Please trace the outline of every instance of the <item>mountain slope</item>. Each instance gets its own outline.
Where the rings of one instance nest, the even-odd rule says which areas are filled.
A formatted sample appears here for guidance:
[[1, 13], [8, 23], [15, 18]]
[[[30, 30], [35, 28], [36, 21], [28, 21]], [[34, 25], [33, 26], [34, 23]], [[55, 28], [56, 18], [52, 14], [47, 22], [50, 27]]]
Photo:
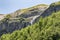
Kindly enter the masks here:
[[[12, 13], [9, 14], [13, 17], [20, 16], [24, 14], [26, 15], [29, 14], [33, 14], [33, 12], [38, 11], [38, 12], [43, 11], [46, 9], [48, 8], [48, 5], [44, 4], [40, 4], [29, 8], [21, 9], [18, 10]], [[44, 10], [43, 10], [43, 9], [44, 9]]]
[[[40, 16], [46, 17], [44, 16], [49, 16], [50, 15], [54, 12], [60, 11], [60, 1], [58, 2], [52, 3], [49, 7], [49, 8], [45, 10], [45, 12]], [[47, 14], [46, 15], [46, 13], [47, 13]]]
[[15, 31], [11, 34], [5, 34], [1, 36], [0, 40], [60, 40], [60, 19], [59, 21], [60, 17], [60, 12], [55, 12], [57, 13], [53, 13], [51, 16], [43, 18], [41, 17], [39, 21], [40, 22], [35, 23], [35, 24], [22, 29], [23, 30], [19, 30]]
[[[60, 11], [60, 4], [59, 5], [53, 6], [53, 4], [51, 4], [50, 6], [47, 6], [45, 5], [44, 6], [42, 4], [37, 6], [35, 6], [27, 9], [22, 9], [22, 10], [19, 10], [15, 12], [15, 13], [9, 14], [2, 21], [0, 21], [0, 37], [2, 34], [6, 34], [6, 33], [12, 33], [13, 31], [15, 31], [15, 30], [21, 30], [22, 29], [22, 30], [26, 30], [26, 32], [28, 32], [29, 36], [30, 37], [30, 35], [31, 35], [31, 37], [34, 36], [34, 33], [33, 33], [34, 31], [32, 31], [33, 34], [31, 35], [31, 34], [29, 34], [29, 30], [34, 30], [34, 27], [36, 27], [35, 29], [35, 31], [37, 33], [36, 36], [38, 35], [39, 36], [40, 34], [38, 33], [38, 30], [39, 30], [39, 33], [40, 31], [45, 30], [45, 26], [46, 28], [50, 28], [50, 24], [52, 28], [52, 24], [53, 26], [56, 24], [53, 22], [53, 19], [55, 17], [55, 15], [58, 16], [58, 15], [60, 12], [57, 11]], [[58, 26], [59, 25], [59, 18], [57, 17], [58, 18], [58, 20], [56, 20]], [[14, 35], [11, 40], [15, 39], [13, 37], [16, 37], [15, 35], [17, 35], [14, 33]], [[54, 15], [50, 17], [47, 17], [47, 16], [50, 16], [52, 14]], [[23, 28], [27, 27], [27, 29], [23, 29]], [[30, 26], [30, 27], [27, 26], [32, 25], [32, 27]], [[35, 38], [34, 39], [32, 38], [32, 40], [34, 40]], [[53, 29], [50, 29], [49, 31]], [[24, 31], [21, 32], [24, 33]], [[24, 35], [24, 34], [21, 34], [21, 35]], [[42, 16], [43, 18], [41, 18]], [[45, 18], [46, 16], [47, 18]], [[36, 22], [38, 22], [37, 24]], [[29, 29], [31, 27], [31, 29]], [[38, 29], [36, 30], [36, 28]], [[7, 34], [8, 36], [10, 36]], [[22, 38], [21, 40], [23, 40]], [[57, 15], [56, 12], [57, 12]], [[39, 21], [40, 18], [40, 21]], [[33, 26], [33, 29], [32, 29]], [[13, 35], [13, 34], [10, 34]], [[39, 39], [39, 38], [36, 38]], [[53, 13], [53, 12], [55, 12]], [[49, 18], [51, 18], [49, 19]], [[55, 21], [55, 19], [54, 20]], [[18, 31], [18, 32], [20, 32]], [[20, 37], [20, 35], [19, 36]], [[10, 38], [9, 39], [10, 40]], [[42, 38], [42, 39], [44, 39]], [[56, 4], [56, 3], [55, 3]], [[36, 24], [35, 23], [36, 23]], [[38, 28], [37, 27], [38, 27]], [[48, 30], [47, 30], [48, 31]], [[39, 35], [38, 34], [39, 34]], [[26, 36], [26, 35], [25, 35]], [[18, 38], [18, 37], [17, 37]], [[24, 37], [25, 38], [25, 37]], [[2, 38], [3, 39], [3, 38]], [[29, 38], [28, 38], [29, 39]], [[31, 38], [30, 38], [31, 39]], [[6, 39], [7, 40], [7, 39]], [[15, 40], [16, 40], [16, 39]], [[20, 39], [19, 39], [20, 40]]]
[[21, 29], [33, 24], [34, 24], [34, 20], [42, 14], [48, 7], [47, 5], [43, 4], [39, 5], [38, 5], [30, 8], [18, 10], [16, 12], [8, 14], [4, 17], [5, 18], [1, 20], [0, 23], [0, 36], [3, 34], [10, 33], [14, 32], [13, 31]]

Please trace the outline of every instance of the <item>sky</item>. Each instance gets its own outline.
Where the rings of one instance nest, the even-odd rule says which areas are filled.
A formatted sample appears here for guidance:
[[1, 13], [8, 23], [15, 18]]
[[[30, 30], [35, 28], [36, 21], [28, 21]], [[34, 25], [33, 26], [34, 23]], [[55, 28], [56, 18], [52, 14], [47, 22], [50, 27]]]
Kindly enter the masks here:
[[58, 1], [60, 0], [0, 0], [0, 14], [6, 14], [11, 13], [19, 9], [27, 8], [31, 7], [35, 5], [42, 4], [50, 4], [54, 2]]

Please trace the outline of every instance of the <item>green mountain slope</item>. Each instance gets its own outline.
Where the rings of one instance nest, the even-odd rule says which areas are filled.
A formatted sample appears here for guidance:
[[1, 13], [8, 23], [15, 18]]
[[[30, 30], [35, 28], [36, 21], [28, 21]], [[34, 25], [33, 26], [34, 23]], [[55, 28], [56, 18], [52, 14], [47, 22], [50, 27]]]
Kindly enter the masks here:
[[[38, 5], [33, 7], [35, 7], [27, 8], [27, 9], [22, 9], [22, 10], [19, 10], [11, 14], [7, 15], [6, 18], [3, 19], [2, 21], [0, 21], [0, 33], [2, 36], [0, 37], [0, 40], [60, 40], [60, 2], [52, 3], [48, 8], [46, 8], [48, 6], [44, 4]], [[28, 23], [28, 22], [32, 22], [29, 20], [34, 19], [35, 17], [37, 17], [36, 20], [31, 20], [35, 22], [35, 23], [29, 26], [27, 26], [28, 24], [30, 24], [30, 23]], [[37, 21], [36, 23], [35, 21]], [[21, 29], [20, 31], [19, 29]], [[11, 32], [13, 32], [12, 34]], [[27, 21], [29, 21], [27, 22]], [[15, 31], [15, 30], [17, 30]], [[14, 15], [14, 16], [13, 16]], [[39, 15], [39, 16], [38, 16]], [[37, 17], [38, 16], [38, 17]], [[27, 25], [26, 24], [27, 24]], [[3, 26], [2, 26], [3, 25]], [[26, 27], [27, 26], [27, 27]], [[14, 32], [13, 31], [14, 31]], [[3, 34], [3, 35], [2, 35]]]
[[1, 36], [0, 40], [60, 40], [60, 12], [55, 12], [57, 13], [53, 13], [51, 16], [43, 18], [41, 17], [39, 21], [40, 22], [38, 22], [35, 24], [22, 29], [23, 30], [19, 30], [15, 31], [11, 34], [5, 34]]

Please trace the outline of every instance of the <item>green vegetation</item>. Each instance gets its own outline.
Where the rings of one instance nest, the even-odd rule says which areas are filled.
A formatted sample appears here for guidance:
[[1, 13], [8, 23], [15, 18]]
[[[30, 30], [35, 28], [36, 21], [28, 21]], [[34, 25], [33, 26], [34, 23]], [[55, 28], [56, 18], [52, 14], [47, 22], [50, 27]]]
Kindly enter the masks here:
[[38, 22], [33, 25], [27, 27], [20, 30], [14, 31], [13, 33], [9, 34], [3, 34], [0, 38], [0, 40], [60, 40], [60, 12], [55, 12], [57, 13], [53, 13], [51, 16], [43, 18], [41, 17], [39, 21], [40, 22]]

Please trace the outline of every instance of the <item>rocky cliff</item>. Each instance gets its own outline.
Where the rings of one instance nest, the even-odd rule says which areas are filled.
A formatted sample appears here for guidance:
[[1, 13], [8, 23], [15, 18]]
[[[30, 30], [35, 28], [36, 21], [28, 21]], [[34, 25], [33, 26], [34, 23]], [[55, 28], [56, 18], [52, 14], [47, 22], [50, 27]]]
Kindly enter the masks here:
[[43, 4], [39, 5], [38, 5], [30, 8], [18, 10], [15, 12], [8, 14], [4, 17], [5, 18], [1, 20], [0, 23], [0, 35], [7, 33], [10, 33], [14, 31], [19, 29], [24, 28], [27, 26], [34, 24], [35, 20], [36, 18], [37, 20], [37, 16], [38, 17], [49, 7], [47, 5]]

